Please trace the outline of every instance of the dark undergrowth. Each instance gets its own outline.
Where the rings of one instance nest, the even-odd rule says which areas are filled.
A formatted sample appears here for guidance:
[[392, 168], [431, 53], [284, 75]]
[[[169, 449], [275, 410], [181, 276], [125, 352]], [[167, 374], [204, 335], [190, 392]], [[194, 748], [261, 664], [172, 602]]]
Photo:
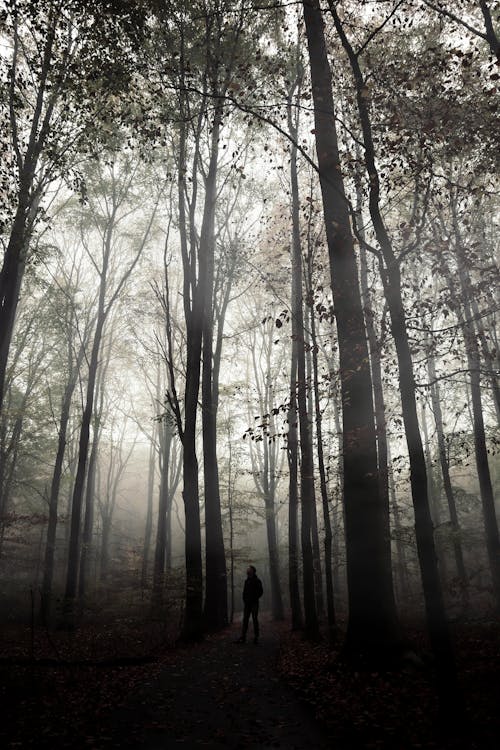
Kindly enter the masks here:
[[416, 628], [410, 634], [415, 650], [423, 658], [403, 663], [398, 669], [362, 671], [352, 667], [324, 642], [313, 644], [306, 642], [299, 633], [286, 634], [282, 640], [279, 658], [279, 671], [314, 710], [316, 717], [324, 723], [330, 735], [336, 738], [340, 747], [385, 748], [392, 750], [419, 748], [486, 750], [497, 748], [500, 734], [500, 681], [499, 677], [500, 635], [499, 623], [490, 620], [453, 626], [459, 674], [467, 708], [466, 717], [458, 712], [451, 723], [444, 725], [440, 723], [431, 657], [425, 636]]
[[0, 724], [0, 747], [52, 747], [102, 747], [106, 739], [103, 732], [110, 714], [137, 688], [158, 672], [175, 654], [174, 644], [178, 631], [178, 619], [142, 619], [121, 615], [108, 622], [96, 617], [71, 631], [28, 626], [5, 625], [1, 626], [0, 663], [0, 703], [4, 720]]
[[[114, 711], [162, 672], [190, 657], [191, 648], [179, 649], [174, 646], [179, 630], [178, 612], [175, 617], [160, 619], [116, 616], [110, 623], [96, 617], [73, 632], [50, 630], [40, 627], [6, 625], [2, 627], [0, 653], [1, 701], [3, 717], [0, 727], [0, 746], [8, 748], [48, 747], [99, 748], [117, 745], [109, 735]], [[355, 671], [324, 642], [309, 644], [297, 633], [290, 633], [288, 623], [264, 625], [279, 635], [278, 667], [280, 675], [294, 688], [339, 748], [386, 748], [390, 750], [409, 750], [415, 748], [486, 750], [497, 747], [500, 734], [500, 683], [498, 672], [500, 645], [498, 622], [484, 621], [454, 626], [459, 671], [467, 705], [467, 723], [458, 714], [454, 726], [440, 727], [430, 654], [424, 635], [417, 628], [411, 633], [413, 645], [423, 659], [389, 671]], [[220, 658], [226, 669], [231, 657], [227, 632], [220, 634]]]

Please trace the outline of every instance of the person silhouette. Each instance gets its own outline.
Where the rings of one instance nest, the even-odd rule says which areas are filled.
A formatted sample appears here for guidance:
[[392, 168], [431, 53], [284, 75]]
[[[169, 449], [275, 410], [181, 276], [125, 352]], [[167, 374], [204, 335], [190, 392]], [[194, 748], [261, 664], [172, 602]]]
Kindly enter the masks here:
[[249, 622], [250, 616], [252, 616], [254, 635], [254, 644], [258, 644], [259, 636], [259, 623], [258, 618], [259, 604], [259, 600], [263, 594], [263, 588], [262, 583], [258, 577], [255, 566], [249, 565], [247, 569], [247, 577], [244, 584], [243, 593], [244, 611], [241, 637], [236, 641], [239, 643], [245, 643]]

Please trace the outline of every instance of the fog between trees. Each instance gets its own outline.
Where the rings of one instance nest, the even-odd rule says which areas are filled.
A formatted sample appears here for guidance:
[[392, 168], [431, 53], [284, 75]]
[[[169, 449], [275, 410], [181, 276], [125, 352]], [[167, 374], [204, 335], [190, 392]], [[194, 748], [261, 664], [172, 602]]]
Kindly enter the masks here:
[[396, 659], [408, 651], [406, 624], [427, 621], [443, 707], [459, 700], [449, 622], [497, 613], [500, 601], [500, 548], [494, 492], [498, 484], [498, 270], [496, 254], [498, 134], [496, 108], [498, 42], [493, 11], [486, 2], [303, 2], [44, 2], [12, 1], [1, 10], [2, 115], [1, 228], [0, 456], [1, 578], [3, 620], [28, 618], [34, 596], [36, 615], [49, 627], [77, 628], [96, 609], [109, 619], [122, 611], [166, 621], [187, 641], [226, 625], [239, 609], [243, 570], [253, 561], [264, 582], [266, 608], [315, 640], [322, 632], [358, 659]]

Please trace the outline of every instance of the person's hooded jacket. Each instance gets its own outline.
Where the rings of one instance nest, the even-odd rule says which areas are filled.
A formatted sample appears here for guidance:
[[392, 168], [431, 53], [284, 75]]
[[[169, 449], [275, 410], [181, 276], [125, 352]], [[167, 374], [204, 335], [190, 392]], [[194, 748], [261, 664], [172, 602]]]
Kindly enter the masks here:
[[255, 604], [263, 594], [263, 590], [262, 583], [257, 575], [253, 575], [246, 578], [244, 585], [243, 594], [243, 599], [244, 603], [248, 605]]

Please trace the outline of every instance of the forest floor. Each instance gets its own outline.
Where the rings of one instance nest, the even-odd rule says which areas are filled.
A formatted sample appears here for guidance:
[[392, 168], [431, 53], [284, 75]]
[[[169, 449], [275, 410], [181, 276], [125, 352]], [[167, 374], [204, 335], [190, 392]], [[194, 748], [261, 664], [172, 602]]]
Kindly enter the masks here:
[[174, 645], [173, 638], [159, 623], [114, 622], [112, 627], [89, 625], [72, 634], [17, 629], [3, 630], [0, 652], [0, 703], [4, 720], [0, 723], [0, 745], [7, 748], [143, 748], [150, 750], [198, 746], [213, 748], [270, 748], [347, 750], [353, 747], [398, 750], [418, 748], [480, 750], [498, 747], [500, 691], [498, 672], [500, 637], [498, 622], [461, 626], [456, 635], [460, 674], [468, 706], [469, 725], [441, 731], [436, 720], [437, 705], [429, 667], [389, 672], [357, 672], [342, 666], [326, 643], [308, 644], [297, 634], [290, 633], [288, 623], [272, 623], [263, 615], [260, 645], [234, 643], [239, 634], [239, 623], [184, 649]]

